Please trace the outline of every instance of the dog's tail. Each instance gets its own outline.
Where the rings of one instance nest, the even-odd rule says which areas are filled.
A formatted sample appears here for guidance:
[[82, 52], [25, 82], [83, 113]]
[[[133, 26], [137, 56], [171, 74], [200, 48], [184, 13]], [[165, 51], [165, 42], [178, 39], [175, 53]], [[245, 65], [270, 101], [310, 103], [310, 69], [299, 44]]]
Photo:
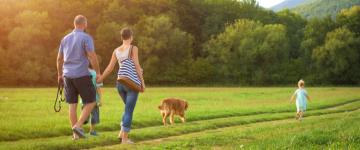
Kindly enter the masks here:
[[185, 110], [187, 110], [189, 104], [187, 103], [189, 102], [185, 102]]

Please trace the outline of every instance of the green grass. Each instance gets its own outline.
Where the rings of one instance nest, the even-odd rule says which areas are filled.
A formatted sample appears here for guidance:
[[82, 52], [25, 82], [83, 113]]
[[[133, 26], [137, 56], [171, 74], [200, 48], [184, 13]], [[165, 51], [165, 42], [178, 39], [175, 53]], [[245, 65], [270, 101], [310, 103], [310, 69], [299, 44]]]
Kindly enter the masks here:
[[[218, 137], [206, 131], [218, 130], [234, 126], [244, 126], [272, 121], [281, 121], [294, 117], [295, 105], [288, 102], [295, 89], [291, 88], [149, 88], [145, 93], [140, 95], [134, 114], [133, 129], [130, 136], [138, 142], [162, 138], [195, 134]], [[100, 110], [101, 122], [98, 128], [100, 132], [100, 137], [72, 142], [70, 137], [71, 132], [67, 114], [67, 105], [63, 103], [63, 108], [60, 113], [55, 113], [52, 107], [57, 89], [43, 88], [28, 89], [12, 88], [6, 89], [2, 88], [0, 92], [0, 149], [70, 149], [91, 148], [99, 146], [110, 146], [119, 143], [116, 138], [119, 127], [119, 123], [123, 109], [123, 105], [114, 88], [106, 88], [103, 101], [104, 105]], [[308, 88], [309, 95], [314, 99], [309, 105], [309, 110], [306, 114], [315, 118], [323, 116], [341, 116], [346, 111], [353, 111], [360, 108], [360, 88]], [[157, 109], [160, 100], [166, 97], [177, 97], [186, 99], [190, 105], [187, 113], [188, 123], [180, 124], [178, 119], [176, 125], [165, 127], [161, 126], [161, 117]], [[218, 144], [216, 140], [212, 141], [213, 145], [197, 143], [186, 145], [189, 141], [180, 142], [176, 139], [175, 145], [170, 142], [153, 142], [145, 147], [135, 147], [140, 149], [152, 147], [163, 149], [163, 146], [201, 149], [211, 147], [230, 148], [234, 145], [240, 146], [241, 144], [235, 142], [224, 134], [225, 142]], [[265, 143], [270, 140], [265, 138], [257, 140], [246, 139], [252, 143], [263, 142], [263, 146], [276, 148], [276, 146], [283, 148], [287, 146], [276, 140]], [[344, 145], [348, 141], [333, 141], [333, 147]], [[307, 134], [298, 137], [307, 138], [305, 135], [313, 134], [313, 130], [309, 130]], [[256, 149], [264, 148], [250, 145], [244, 146]], [[311, 119], [307, 120], [301, 124], [307, 124]], [[319, 121], [321, 123], [326, 127], [326, 123]], [[279, 134], [281, 137], [287, 133]], [[318, 121], [314, 118], [313, 122]]]
[[[247, 125], [235, 126], [211, 130], [157, 140], [147, 141], [130, 147], [132, 149], [215, 149], [277, 149], [358, 149], [360, 146], [360, 129], [358, 125], [360, 122], [360, 110], [356, 111], [330, 114], [318, 116], [311, 116], [300, 122], [293, 119], [288, 119], [264, 122]], [[121, 149], [128, 148], [130, 146], [117, 145], [112, 146], [96, 148], [99, 149]]]

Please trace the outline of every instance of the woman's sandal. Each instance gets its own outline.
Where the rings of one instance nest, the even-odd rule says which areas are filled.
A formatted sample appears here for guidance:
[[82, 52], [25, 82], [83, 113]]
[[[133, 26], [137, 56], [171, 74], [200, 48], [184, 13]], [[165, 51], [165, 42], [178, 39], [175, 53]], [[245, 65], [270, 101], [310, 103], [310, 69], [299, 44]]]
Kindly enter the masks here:
[[132, 140], [128, 139], [127, 141], [123, 142], [120, 143], [122, 144], [135, 144]]

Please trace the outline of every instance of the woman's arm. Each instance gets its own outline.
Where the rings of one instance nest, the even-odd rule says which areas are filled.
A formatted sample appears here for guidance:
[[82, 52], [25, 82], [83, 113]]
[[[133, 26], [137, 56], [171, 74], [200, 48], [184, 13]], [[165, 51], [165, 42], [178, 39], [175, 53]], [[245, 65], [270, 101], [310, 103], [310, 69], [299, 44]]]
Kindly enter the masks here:
[[101, 77], [97, 82], [99, 83], [103, 82], [103, 81], [113, 70], [116, 64], [117, 60], [115, 55], [115, 51], [116, 51], [115, 49], [112, 55], [111, 59], [108, 65], [104, 71], [102, 76]]
[[138, 48], [135, 46], [134, 46], [132, 51], [133, 51], [132, 53], [133, 57], [132, 57], [135, 64], [136, 71], [141, 81], [142, 87], [143, 88], [142, 91], [143, 93], [145, 89], [145, 84], [143, 76], [141, 69], [141, 67], [139, 63], [138, 54]]

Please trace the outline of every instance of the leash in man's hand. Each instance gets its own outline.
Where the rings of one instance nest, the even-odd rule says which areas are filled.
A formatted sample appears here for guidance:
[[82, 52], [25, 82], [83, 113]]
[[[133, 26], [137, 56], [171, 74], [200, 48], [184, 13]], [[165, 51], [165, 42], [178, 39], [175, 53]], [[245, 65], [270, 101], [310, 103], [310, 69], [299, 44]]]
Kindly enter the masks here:
[[63, 98], [63, 93], [62, 95], [63, 91], [63, 87], [64, 89], [63, 83], [60, 82], [58, 85], [57, 95], [55, 100], [54, 107], [54, 111], [56, 112], [60, 112], [61, 108], [61, 103], [65, 101], [65, 98]]

